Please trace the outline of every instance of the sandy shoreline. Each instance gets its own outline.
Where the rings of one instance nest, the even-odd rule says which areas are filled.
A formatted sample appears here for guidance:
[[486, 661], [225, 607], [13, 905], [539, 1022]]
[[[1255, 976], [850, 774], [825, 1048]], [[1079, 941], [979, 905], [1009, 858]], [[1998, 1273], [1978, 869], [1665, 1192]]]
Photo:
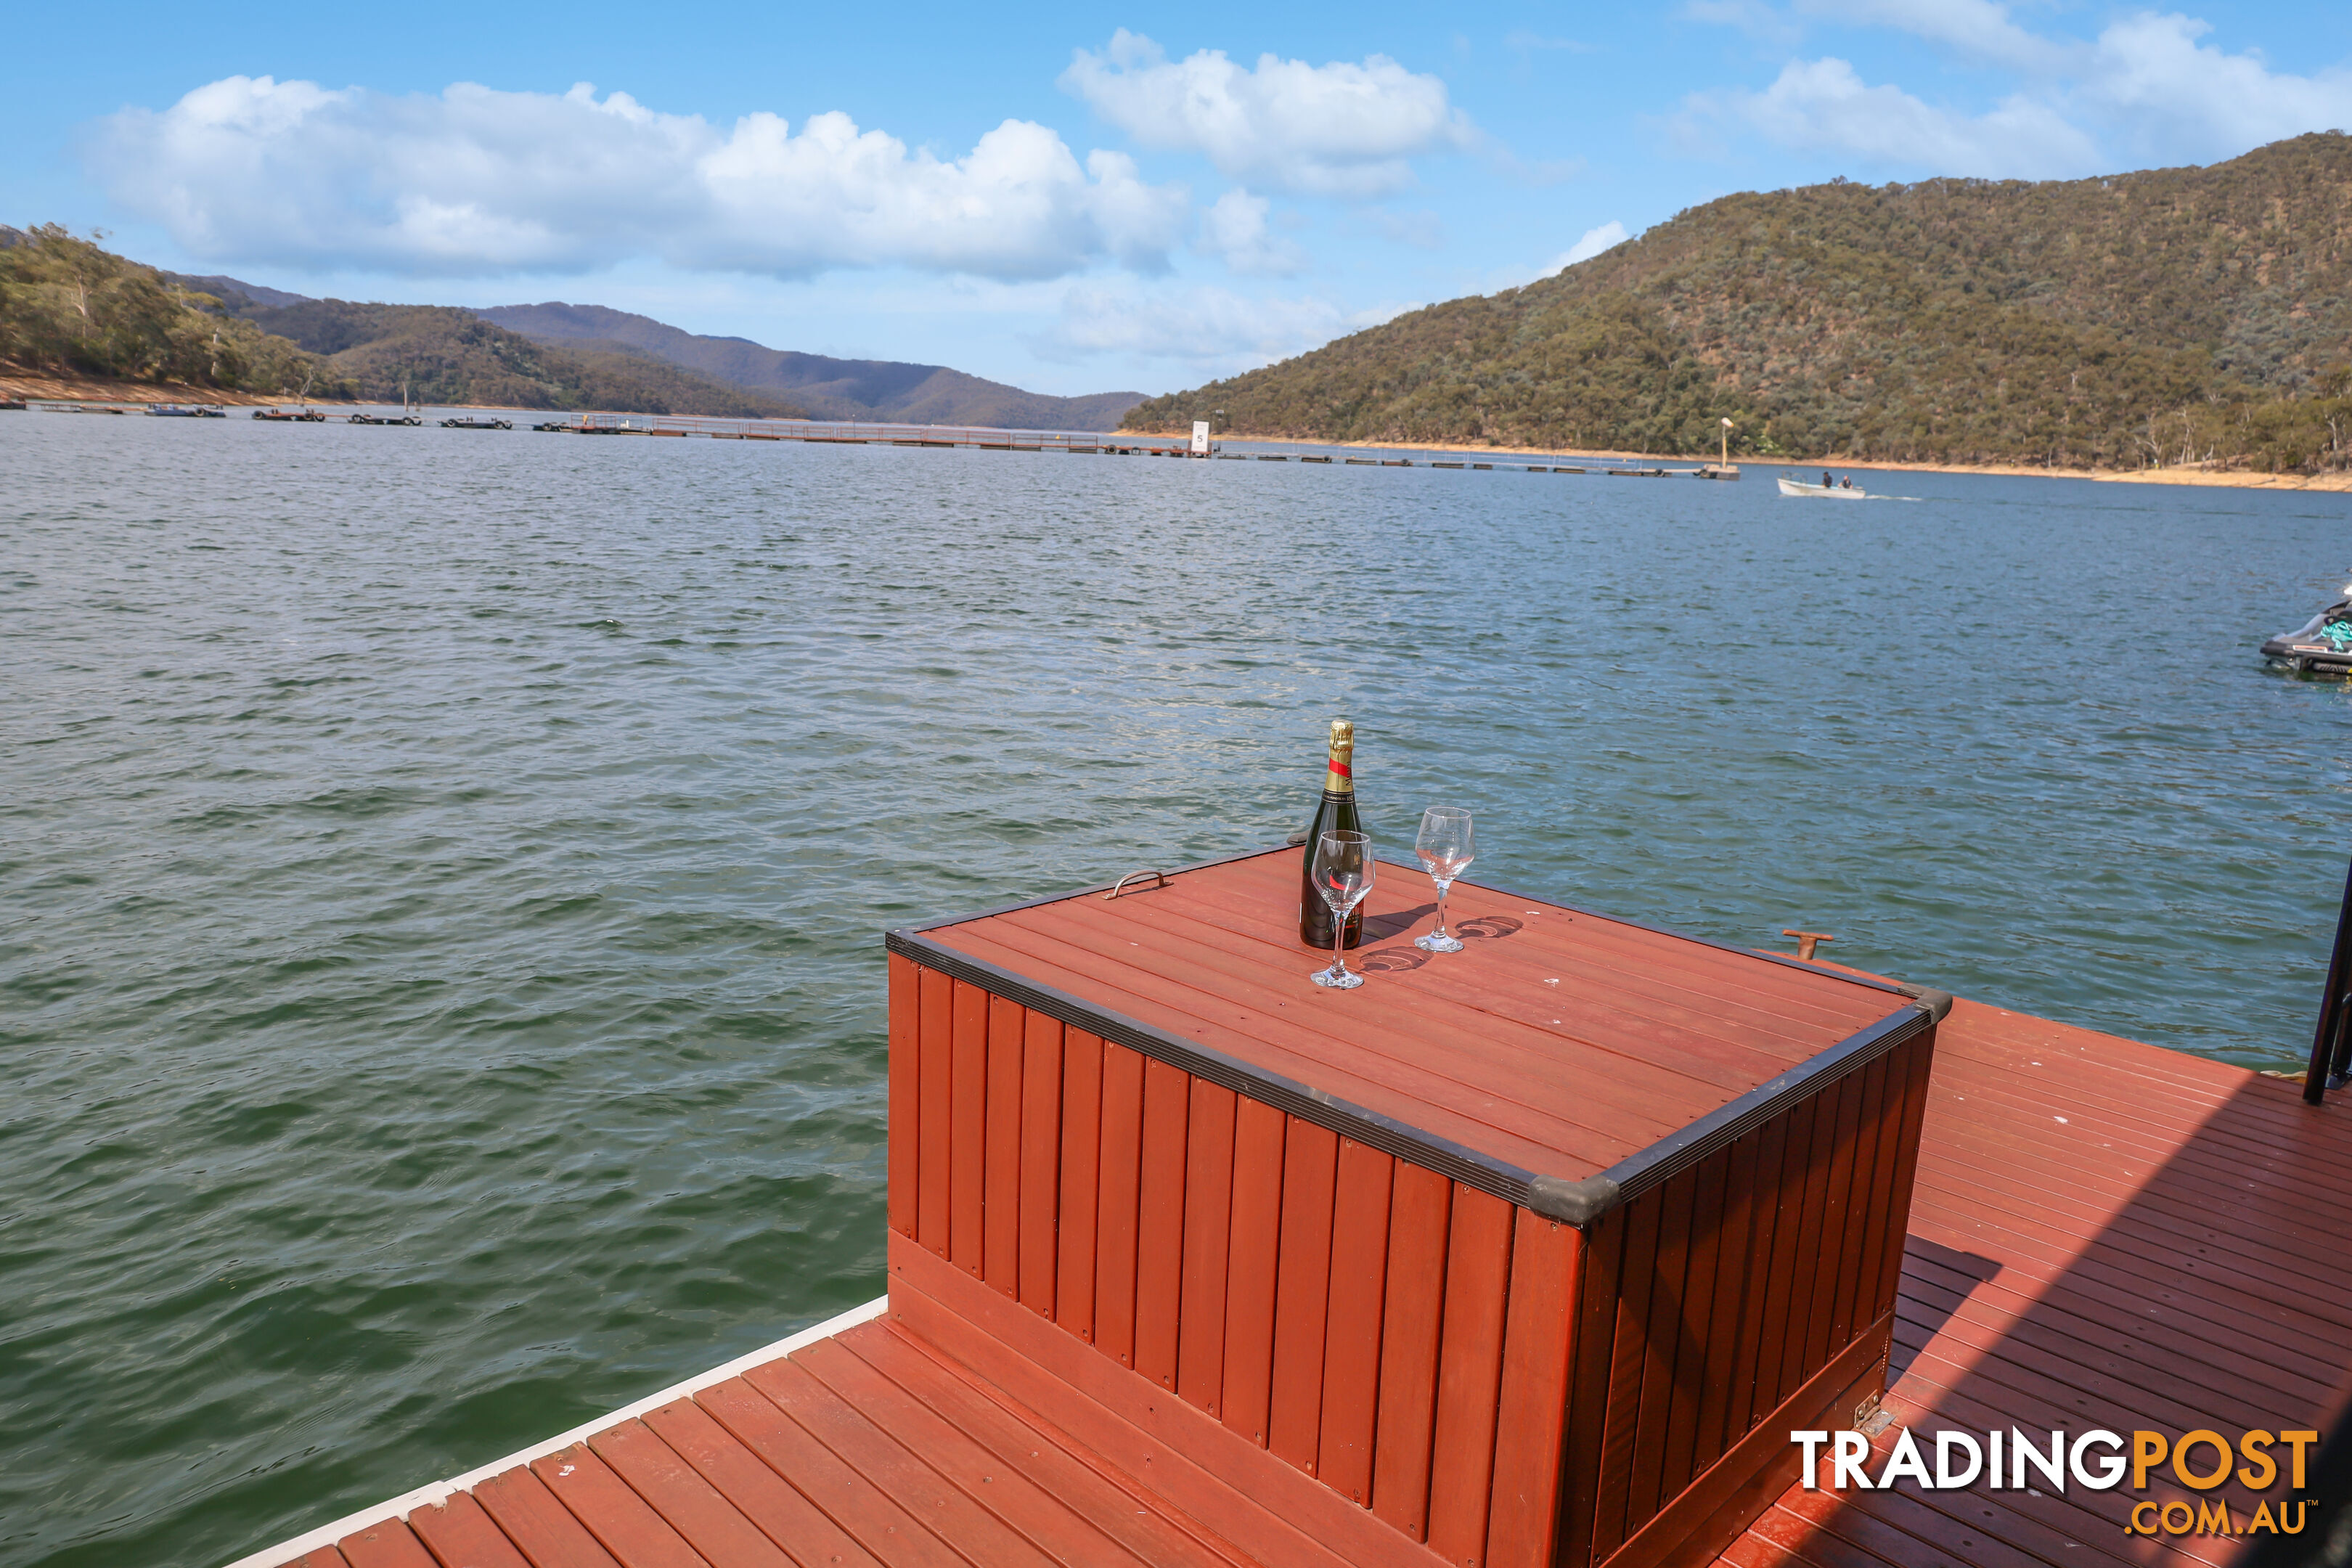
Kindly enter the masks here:
[[[1735, 456], [1735, 465], [1762, 469], [1787, 469], [1792, 477], [1816, 477], [1824, 467], [1835, 473], [1871, 470], [2086, 479], [2102, 482], [2177, 484], [2192, 486], [2352, 492], [2352, 472], [2312, 475], [2180, 467], [2118, 470], [2008, 464], [1969, 464], [1862, 459], [1815, 462], [1750, 455]], [[1588, 449], [1571, 452], [1482, 445], [1404, 442], [1330, 441], [1223, 433], [1217, 439], [1323, 447], [1470, 454], [1498, 460], [1522, 460], [1534, 458], [1592, 458], [1664, 464], [1712, 466], [1717, 459], [1709, 455], [1667, 456], [1614, 449]], [[1190, 441], [1190, 432], [1122, 432], [1140, 441]]]

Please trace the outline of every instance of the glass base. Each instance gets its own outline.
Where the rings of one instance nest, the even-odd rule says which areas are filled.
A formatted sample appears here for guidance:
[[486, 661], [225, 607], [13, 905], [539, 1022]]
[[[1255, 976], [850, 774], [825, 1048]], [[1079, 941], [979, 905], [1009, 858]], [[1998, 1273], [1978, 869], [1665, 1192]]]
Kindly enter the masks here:
[[1432, 952], [1458, 952], [1464, 950], [1464, 942], [1447, 933], [1440, 931], [1423, 935], [1414, 940], [1414, 946]]
[[1360, 987], [1365, 983], [1363, 975], [1336, 965], [1310, 976], [1316, 984], [1326, 988], [1350, 989]]

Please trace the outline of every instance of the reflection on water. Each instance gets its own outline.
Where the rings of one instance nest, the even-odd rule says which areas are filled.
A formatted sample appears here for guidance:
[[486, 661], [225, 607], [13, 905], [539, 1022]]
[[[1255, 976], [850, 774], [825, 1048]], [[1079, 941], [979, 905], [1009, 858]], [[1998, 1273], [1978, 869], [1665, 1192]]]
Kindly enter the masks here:
[[1836, 932], [1827, 957], [2250, 1066], [2295, 1065], [2343, 877], [2346, 690], [2264, 673], [2252, 649], [2346, 580], [2347, 499], [1904, 474], [1905, 505], [1784, 502], [1762, 468], [1737, 486], [1480, 472], [406, 431], [26, 416], [0, 419], [0, 621], [6, 654], [0, 734], [0, 1557], [13, 1563], [210, 1564], [398, 1490], [477, 1464], [877, 1293], [882, 1265], [882, 927], [1276, 840], [1311, 809], [1328, 717], [1353, 716], [1369, 824], [1402, 853], [1423, 805], [1449, 800], [1479, 812], [1480, 878], [1741, 942], [1780, 946], [1783, 926]]

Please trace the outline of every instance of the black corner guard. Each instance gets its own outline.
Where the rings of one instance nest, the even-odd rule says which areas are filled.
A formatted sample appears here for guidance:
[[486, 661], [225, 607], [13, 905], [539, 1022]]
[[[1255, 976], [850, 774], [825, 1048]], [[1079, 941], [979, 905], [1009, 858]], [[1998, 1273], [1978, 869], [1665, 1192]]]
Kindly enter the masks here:
[[1918, 1007], [1926, 1012], [1931, 1023], [1939, 1023], [1950, 1013], [1955, 999], [1950, 994], [1937, 990], [1898, 983], [1897, 989], [1905, 994], [1911, 996]]
[[1539, 1175], [1528, 1184], [1527, 1206], [1538, 1215], [1582, 1228], [1620, 1204], [1623, 1192], [1619, 1183], [1602, 1174], [1578, 1180]]

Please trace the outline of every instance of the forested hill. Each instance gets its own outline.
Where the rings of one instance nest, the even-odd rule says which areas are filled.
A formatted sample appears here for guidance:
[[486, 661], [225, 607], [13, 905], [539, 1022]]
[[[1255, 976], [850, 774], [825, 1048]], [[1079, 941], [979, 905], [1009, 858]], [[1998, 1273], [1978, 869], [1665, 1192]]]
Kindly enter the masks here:
[[485, 319], [531, 339], [574, 352], [617, 351], [654, 356], [711, 380], [799, 402], [819, 418], [1095, 430], [1108, 427], [1142, 398], [1140, 394], [1118, 392], [1075, 397], [1044, 395], [933, 364], [842, 359], [768, 348], [743, 338], [696, 335], [646, 317], [598, 306], [553, 302], [490, 308], [477, 312]]
[[2067, 182], [1944, 180], [1876, 187], [1847, 183], [1729, 196], [1688, 211], [1600, 257], [1520, 289], [1432, 306], [1271, 367], [1141, 404], [1126, 419], [1132, 428], [1182, 427], [1222, 408], [1221, 428], [1236, 435], [1712, 453], [1722, 416], [1738, 421], [1734, 450], [1774, 455], [2133, 467], [2206, 447], [2287, 467], [2344, 458], [2346, 435], [2310, 410], [2323, 397], [2343, 404], [2342, 365], [2352, 353], [2352, 137], [2330, 132], [2273, 144], [2225, 163]]
[[590, 409], [730, 417], [798, 417], [803, 406], [782, 396], [719, 384], [648, 355], [614, 348], [569, 350], [538, 342], [458, 308], [300, 299], [296, 303], [268, 306], [231, 295], [226, 306], [267, 331], [319, 355], [363, 398], [397, 402], [406, 395], [420, 403], [571, 410]]

